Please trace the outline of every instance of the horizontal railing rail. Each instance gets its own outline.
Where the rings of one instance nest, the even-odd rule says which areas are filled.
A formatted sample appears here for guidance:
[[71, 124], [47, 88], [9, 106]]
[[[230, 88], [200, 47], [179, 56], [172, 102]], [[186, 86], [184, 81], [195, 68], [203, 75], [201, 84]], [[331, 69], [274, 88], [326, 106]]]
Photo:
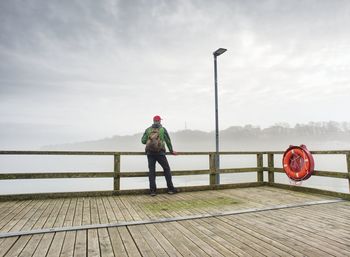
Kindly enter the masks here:
[[[209, 175], [209, 185], [205, 186], [192, 186], [183, 187], [182, 190], [211, 189], [238, 185], [240, 184], [230, 184], [220, 185], [216, 184], [216, 174], [250, 173], [255, 172], [257, 175], [256, 182], [248, 183], [240, 183], [247, 186], [266, 185], [281, 186], [281, 184], [275, 183], [275, 173], [284, 173], [283, 168], [275, 167], [275, 159], [276, 155], [282, 155], [284, 151], [222, 151], [219, 155], [256, 155], [256, 166], [252, 167], [232, 168], [226, 168], [216, 169], [216, 163], [215, 152], [178, 152], [178, 156], [191, 156], [206, 155], [209, 157], [208, 164], [208, 169], [192, 170], [176, 170], [172, 171], [172, 176]], [[113, 194], [119, 194], [125, 192], [130, 193], [130, 190], [120, 190], [121, 178], [125, 178], [148, 177], [148, 171], [132, 172], [121, 171], [121, 156], [136, 156], [145, 155], [145, 152], [135, 152], [97, 151], [16, 151], [2, 150], [0, 155], [49, 155], [88, 156], [113, 156], [113, 171], [107, 172], [99, 172], [95, 171], [91, 172], [49, 172], [45, 173], [41, 172], [24, 172], [6, 173], [2, 172], [0, 167], [0, 180], [35, 179], [49, 179], [72, 178], [113, 178], [113, 190], [107, 191]], [[347, 172], [315, 170], [314, 176], [318, 176], [343, 179], [347, 179], [350, 188], [350, 151], [346, 150], [336, 150], [332, 151], [311, 151], [312, 154], [319, 155], [346, 155]], [[264, 182], [264, 170], [268, 173], [268, 180]], [[267, 156], [267, 166], [264, 165], [264, 156]], [[164, 172], [156, 172], [156, 176], [162, 176]], [[338, 197], [343, 195], [337, 193]], [[314, 192], [323, 192], [324, 190]]]

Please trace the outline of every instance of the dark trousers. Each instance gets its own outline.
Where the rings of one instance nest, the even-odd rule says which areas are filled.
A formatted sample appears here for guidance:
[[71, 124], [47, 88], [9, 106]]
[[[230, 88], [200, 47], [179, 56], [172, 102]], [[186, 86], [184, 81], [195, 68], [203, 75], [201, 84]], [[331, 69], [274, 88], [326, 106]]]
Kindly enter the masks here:
[[149, 180], [150, 190], [155, 192], [156, 190], [156, 161], [160, 164], [163, 169], [167, 185], [168, 190], [173, 190], [174, 188], [172, 181], [172, 178], [169, 164], [167, 159], [165, 155], [147, 155], [149, 170]]

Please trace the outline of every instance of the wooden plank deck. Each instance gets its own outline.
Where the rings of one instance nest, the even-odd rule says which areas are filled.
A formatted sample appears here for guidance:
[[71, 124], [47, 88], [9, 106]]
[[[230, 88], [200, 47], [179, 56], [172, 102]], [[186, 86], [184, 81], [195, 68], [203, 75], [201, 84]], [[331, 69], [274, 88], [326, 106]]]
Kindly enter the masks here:
[[[160, 194], [155, 197], [144, 195], [128, 195], [108, 197], [92, 197], [0, 202], [0, 237], [0, 256], [350, 256], [350, 201], [342, 201], [312, 205], [304, 204], [314, 201], [331, 200], [335, 198], [279, 189], [271, 187], [256, 187], [250, 188], [180, 193], [174, 195]], [[45, 233], [47, 228], [68, 228], [101, 224], [97, 227]], [[8, 233], [22, 232], [22, 235], [12, 236]], [[166, 218], [178, 220], [166, 222]], [[259, 212], [251, 208], [260, 208]], [[185, 220], [180, 220], [184, 217], [189, 217]]]

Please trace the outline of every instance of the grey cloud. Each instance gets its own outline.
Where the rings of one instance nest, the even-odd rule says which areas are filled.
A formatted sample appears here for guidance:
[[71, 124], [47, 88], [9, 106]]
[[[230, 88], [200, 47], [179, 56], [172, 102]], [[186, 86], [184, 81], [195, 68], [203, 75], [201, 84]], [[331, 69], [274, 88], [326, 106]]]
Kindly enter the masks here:
[[[155, 112], [162, 112], [172, 120], [175, 129], [182, 128], [184, 114], [190, 114], [196, 127], [210, 130], [212, 126], [213, 74], [212, 51], [218, 47], [225, 47], [230, 50], [219, 59], [221, 110], [230, 112], [248, 106], [246, 113], [239, 114], [234, 118], [244, 124], [253, 119], [263, 122], [261, 104], [272, 103], [270, 110], [273, 117], [278, 123], [282, 98], [291, 103], [295, 99], [290, 88], [298, 90], [300, 97], [313, 95], [313, 105], [320, 105], [326, 95], [322, 90], [328, 86], [337, 87], [331, 93], [335, 103], [339, 95], [348, 93], [350, 52], [348, 47], [350, 40], [346, 29], [350, 19], [349, 13], [350, 3], [346, 1], [276, 1], [190, 1], [182, 0], [172, 1], [158, 0], [112, 1], [75, 0], [69, 1], [0, 1], [0, 101], [2, 121], [22, 121], [29, 118], [34, 122], [63, 124], [73, 122], [76, 133], [94, 134], [98, 129], [101, 133], [128, 133], [127, 128], [121, 128], [119, 121], [133, 116], [131, 133], [139, 131], [147, 115], [151, 116]], [[159, 106], [151, 106], [150, 101], [156, 93]], [[107, 132], [101, 128], [105, 122], [111, 128]], [[225, 121], [229, 127], [232, 119]]]

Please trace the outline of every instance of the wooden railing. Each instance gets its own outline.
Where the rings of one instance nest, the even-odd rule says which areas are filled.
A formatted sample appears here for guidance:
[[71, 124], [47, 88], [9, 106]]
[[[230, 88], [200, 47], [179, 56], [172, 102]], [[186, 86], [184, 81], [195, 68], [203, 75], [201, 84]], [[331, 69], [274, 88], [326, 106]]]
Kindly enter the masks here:
[[[296, 187], [275, 183], [274, 173], [284, 173], [283, 169], [275, 167], [275, 155], [282, 155], [283, 151], [270, 151], [260, 152], [243, 151], [239, 152], [220, 152], [220, 155], [256, 155], [256, 166], [252, 167], [216, 169], [216, 163], [215, 152], [179, 152], [178, 155], [208, 155], [209, 169], [201, 170], [186, 170], [172, 171], [172, 176], [202, 175], [207, 174], [209, 177], [209, 185], [180, 187], [180, 191], [188, 191], [210, 189], [244, 187], [264, 185], [276, 186], [296, 190], [305, 190], [317, 193], [323, 193], [349, 199], [350, 194], [340, 193], [310, 188]], [[147, 190], [121, 190], [121, 178], [144, 177], [148, 177], [148, 172], [125, 172], [121, 171], [121, 156], [131, 156], [144, 155], [144, 152], [103, 152], [81, 151], [0, 151], [0, 155], [64, 155], [75, 156], [79, 155], [84, 156], [113, 156], [114, 160], [114, 165], [113, 172], [83, 172], [27, 173], [2, 173], [0, 165], [0, 180], [33, 179], [81, 178], [113, 178], [113, 190], [108, 191], [88, 192], [31, 194], [21, 195], [12, 195], [13, 198], [29, 198], [34, 196], [38, 197], [39, 195], [52, 197], [57, 196], [74, 195], [89, 195], [114, 194], [143, 193]], [[350, 187], [350, 151], [312, 151], [311, 153], [317, 155], [345, 155], [347, 164], [347, 172], [327, 171], [316, 170], [314, 176], [318, 176], [347, 179]], [[256, 172], [257, 176], [256, 182], [247, 183], [225, 184], [215, 184], [215, 178], [217, 174], [240, 173], [245, 173], [248, 172]], [[268, 181], [264, 182], [264, 171], [268, 171]], [[264, 155], [267, 155], [267, 166], [264, 166]], [[0, 197], [3, 199], [12, 198], [8, 194]], [[157, 176], [163, 175], [163, 172], [156, 172]]]

